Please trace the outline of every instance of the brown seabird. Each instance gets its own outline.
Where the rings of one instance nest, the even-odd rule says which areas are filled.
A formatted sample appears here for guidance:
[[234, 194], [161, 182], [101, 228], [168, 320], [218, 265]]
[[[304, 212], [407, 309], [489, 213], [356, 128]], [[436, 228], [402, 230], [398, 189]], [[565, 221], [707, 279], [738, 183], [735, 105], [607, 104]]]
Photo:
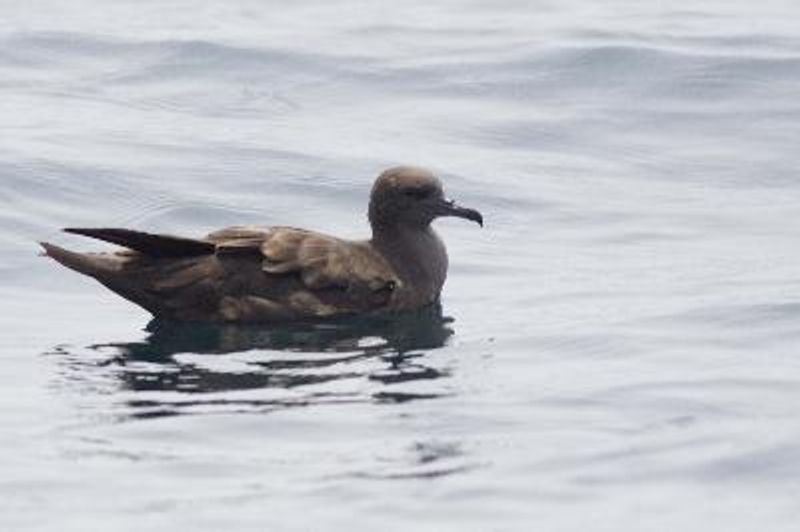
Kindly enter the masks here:
[[233, 322], [268, 322], [414, 310], [438, 301], [449, 265], [445, 246], [430, 224], [440, 216], [456, 216], [484, 224], [480, 212], [460, 206], [445, 198], [440, 180], [427, 170], [413, 167], [396, 167], [382, 172], [372, 188], [368, 213], [373, 235], [370, 240], [352, 241], [293, 227], [236, 226], [216, 231], [199, 240], [116, 228], [68, 228], [64, 231], [110, 242], [128, 248], [114, 253], [78, 253], [44, 242], [45, 254], [69, 268], [92, 277], [116, 293], [149, 311], [154, 317], [167, 320]]

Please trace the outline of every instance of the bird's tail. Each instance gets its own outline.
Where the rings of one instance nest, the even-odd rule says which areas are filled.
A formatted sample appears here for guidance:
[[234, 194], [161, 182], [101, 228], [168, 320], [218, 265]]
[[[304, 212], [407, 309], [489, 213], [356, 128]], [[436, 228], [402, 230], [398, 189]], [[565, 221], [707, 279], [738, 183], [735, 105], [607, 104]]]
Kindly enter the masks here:
[[[126, 272], [129, 265], [130, 258], [119, 254], [99, 253], [80, 253], [68, 250], [46, 242], [39, 242], [44, 250], [43, 255], [51, 258], [68, 268], [93, 278], [114, 292], [140, 306], [154, 315], [164, 311], [158, 299], [151, 296], [146, 289], [151, 285], [145, 282], [140, 286], [136, 281], [136, 269], [132, 272]], [[128, 278], [133, 272], [133, 279]], [[145, 267], [145, 272], [149, 271]]]
[[42, 255], [50, 257], [68, 268], [89, 276], [102, 280], [110, 274], [119, 270], [119, 260], [107, 255], [74, 252], [46, 242], [39, 242], [44, 251]]

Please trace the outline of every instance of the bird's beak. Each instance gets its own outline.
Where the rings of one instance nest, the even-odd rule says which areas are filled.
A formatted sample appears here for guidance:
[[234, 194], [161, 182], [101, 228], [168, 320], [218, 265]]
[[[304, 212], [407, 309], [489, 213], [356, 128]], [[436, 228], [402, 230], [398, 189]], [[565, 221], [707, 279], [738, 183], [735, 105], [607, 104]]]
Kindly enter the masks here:
[[453, 200], [441, 199], [437, 205], [437, 216], [451, 216], [458, 217], [473, 221], [483, 227], [483, 216], [479, 211], [457, 205]]

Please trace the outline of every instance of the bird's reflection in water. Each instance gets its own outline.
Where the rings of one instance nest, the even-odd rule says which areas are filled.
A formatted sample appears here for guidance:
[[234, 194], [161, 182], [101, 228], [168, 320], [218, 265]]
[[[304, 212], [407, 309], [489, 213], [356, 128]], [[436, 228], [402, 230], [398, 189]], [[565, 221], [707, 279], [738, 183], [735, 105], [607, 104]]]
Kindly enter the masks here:
[[[438, 305], [417, 312], [393, 316], [349, 319], [316, 323], [299, 323], [268, 326], [199, 324], [181, 324], [153, 321], [148, 326], [149, 336], [141, 342], [94, 345], [93, 349], [104, 353], [103, 366], [112, 366], [124, 389], [133, 392], [178, 392], [153, 398], [151, 394], [136, 394], [127, 404], [138, 411], [132, 415], [163, 415], [179, 413], [187, 407], [202, 405], [261, 407], [275, 407], [332, 402], [364, 401], [398, 402], [440, 396], [436, 391], [403, 391], [398, 384], [421, 380], [437, 379], [447, 375], [447, 370], [426, 365], [424, 359], [425, 351], [443, 346], [453, 333], [451, 318], [444, 317]], [[362, 384], [359, 392], [349, 392], [332, 384], [346, 379], [359, 379], [369, 383], [367, 395]], [[256, 391], [269, 396], [256, 399], [232, 398], [228, 391]]]

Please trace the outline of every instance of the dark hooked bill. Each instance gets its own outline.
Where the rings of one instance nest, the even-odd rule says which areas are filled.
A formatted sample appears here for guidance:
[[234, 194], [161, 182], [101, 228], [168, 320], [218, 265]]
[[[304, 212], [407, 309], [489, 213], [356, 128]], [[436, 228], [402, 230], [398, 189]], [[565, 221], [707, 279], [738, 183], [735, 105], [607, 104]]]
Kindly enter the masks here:
[[439, 206], [439, 212], [440, 216], [451, 216], [458, 217], [473, 221], [477, 223], [483, 228], [483, 216], [479, 211], [457, 205], [453, 200], [442, 200]]

